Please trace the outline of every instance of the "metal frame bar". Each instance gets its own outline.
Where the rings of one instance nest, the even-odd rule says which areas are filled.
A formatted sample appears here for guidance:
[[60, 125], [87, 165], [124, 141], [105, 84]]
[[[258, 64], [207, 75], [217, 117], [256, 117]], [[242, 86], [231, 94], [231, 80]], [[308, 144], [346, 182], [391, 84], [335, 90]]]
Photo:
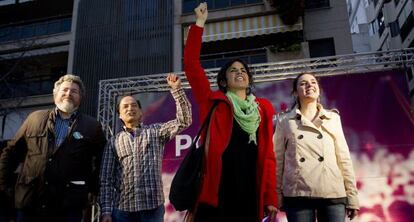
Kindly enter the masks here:
[[[255, 64], [250, 66], [256, 83], [286, 80], [294, 78], [297, 75], [304, 72], [313, 73], [319, 76], [329, 76], [349, 74], [365, 73], [379, 71], [384, 71], [394, 69], [404, 69], [414, 65], [414, 48], [408, 48], [406, 49], [366, 53], [333, 56], [316, 58], [295, 60], [271, 63]], [[135, 94], [147, 92], [153, 92], [168, 91], [169, 87], [165, 80], [166, 74], [159, 74], [113, 79], [101, 80], [99, 83], [99, 96], [97, 118], [102, 123], [107, 139], [111, 137], [115, 128], [116, 120], [116, 100], [119, 95], [128, 94]], [[204, 70], [211, 84], [215, 87], [215, 76], [218, 68]], [[191, 88], [185, 77], [183, 72], [175, 73], [180, 76], [182, 80], [182, 84], [184, 88]]]

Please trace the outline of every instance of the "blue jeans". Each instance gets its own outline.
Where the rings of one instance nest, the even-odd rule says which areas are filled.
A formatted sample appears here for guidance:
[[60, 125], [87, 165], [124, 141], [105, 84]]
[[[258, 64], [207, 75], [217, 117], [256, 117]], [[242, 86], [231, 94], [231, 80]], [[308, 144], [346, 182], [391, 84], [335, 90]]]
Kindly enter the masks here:
[[165, 210], [164, 205], [160, 205], [160, 206], [154, 209], [135, 212], [128, 212], [115, 209], [114, 210], [112, 214], [112, 218], [113, 222], [163, 222]]
[[315, 222], [317, 217], [318, 222], [344, 222], [345, 220], [346, 212], [345, 205], [341, 204], [335, 204], [331, 205], [321, 206], [317, 208], [287, 208], [285, 209], [287, 217], [288, 222]]

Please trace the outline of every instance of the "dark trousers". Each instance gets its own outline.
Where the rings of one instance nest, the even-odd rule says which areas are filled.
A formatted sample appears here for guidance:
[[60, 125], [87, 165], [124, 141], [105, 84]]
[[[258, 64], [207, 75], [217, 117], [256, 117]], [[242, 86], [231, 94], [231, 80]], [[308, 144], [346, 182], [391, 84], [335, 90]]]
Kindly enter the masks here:
[[55, 221], [64, 222], [80, 222], [82, 221], [83, 211], [82, 209], [66, 209], [45, 211], [41, 213], [34, 211], [36, 210], [30, 209], [18, 209], [17, 211], [16, 218], [16, 222], [57, 222]]

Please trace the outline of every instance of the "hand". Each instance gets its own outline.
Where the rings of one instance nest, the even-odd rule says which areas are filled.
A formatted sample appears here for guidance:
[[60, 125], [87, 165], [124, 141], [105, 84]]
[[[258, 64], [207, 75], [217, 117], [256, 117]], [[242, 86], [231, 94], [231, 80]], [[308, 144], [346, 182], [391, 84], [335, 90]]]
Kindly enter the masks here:
[[170, 73], [170, 75], [169, 73], [166, 79], [169, 86], [173, 89], [177, 89], [181, 87], [181, 81], [179, 77], [175, 74]]
[[278, 209], [275, 207], [271, 205], [267, 205], [266, 208], [266, 212], [268, 216], [269, 220], [267, 221], [272, 222], [276, 219], [277, 212], [278, 214]]
[[351, 220], [352, 220], [358, 215], [358, 211], [360, 210], [357, 209], [346, 209], [346, 213], [348, 218]]
[[207, 19], [208, 15], [207, 3], [205, 1], [204, 3], [200, 3], [199, 6], [194, 9], [194, 10], [196, 17], [196, 25], [200, 27], [204, 27], [204, 25]]
[[104, 214], [106, 215], [102, 215], [100, 221], [101, 222], [112, 222], [112, 218], [110, 214]]

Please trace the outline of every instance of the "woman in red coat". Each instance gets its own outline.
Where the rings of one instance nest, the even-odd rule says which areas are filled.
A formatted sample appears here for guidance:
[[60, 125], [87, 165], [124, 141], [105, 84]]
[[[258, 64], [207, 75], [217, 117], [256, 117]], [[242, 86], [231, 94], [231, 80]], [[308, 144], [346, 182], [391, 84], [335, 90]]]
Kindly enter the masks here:
[[205, 119], [208, 112], [215, 101], [219, 102], [211, 118], [210, 127], [210, 135], [208, 152], [201, 192], [198, 198], [198, 207], [195, 214], [195, 221], [236, 221], [257, 222], [262, 220], [265, 212], [273, 220], [277, 212], [276, 180], [275, 173], [276, 169], [272, 138], [272, 118], [274, 114], [274, 109], [268, 100], [255, 97], [251, 92], [253, 78], [247, 65], [242, 61], [238, 59], [231, 61], [222, 67], [217, 76], [218, 91], [212, 91], [208, 79], [199, 61], [203, 29], [208, 13], [206, 3], [202, 3], [195, 9], [196, 19], [196, 24], [191, 26], [185, 48], [184, 57], [185, 74], [191, 86], [193, 94], [199, 107], [201, 120]]

